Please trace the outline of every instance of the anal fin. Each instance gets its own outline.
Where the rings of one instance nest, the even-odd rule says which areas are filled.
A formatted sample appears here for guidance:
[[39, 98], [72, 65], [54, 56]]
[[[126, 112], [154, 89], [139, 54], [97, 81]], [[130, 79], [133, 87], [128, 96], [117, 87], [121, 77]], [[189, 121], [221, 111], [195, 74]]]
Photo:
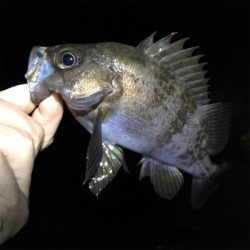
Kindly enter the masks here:
[[140, 180], [145, 177], [149, 176], [152, 183], [157, 194], [161, 197], [170, 200], [178, 193], [182, 186], [184, 182], [184, 179], [182, 174], [176, 167], [165, 164], [162, 163], [152, 159], [146, 158], [142, 158], [141, 163], [142, 165], [140, 175]]

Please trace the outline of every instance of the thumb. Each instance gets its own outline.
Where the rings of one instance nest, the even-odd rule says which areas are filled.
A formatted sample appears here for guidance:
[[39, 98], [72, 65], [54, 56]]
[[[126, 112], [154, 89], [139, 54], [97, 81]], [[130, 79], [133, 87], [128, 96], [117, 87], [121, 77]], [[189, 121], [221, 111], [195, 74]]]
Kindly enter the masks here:
[[32, 117], [35, 121], [43, 127], [44, 131], [44, 138], [43, 143], [41, 147], [41, 150], [49, 146], [52, 142], [56, 131], [62, 118], [63, 112], [63, 102], [61, 98], [56, 94], [53, 94], [47, 98], [42, 102], [40, 104], [37, 109], [33, 112]]

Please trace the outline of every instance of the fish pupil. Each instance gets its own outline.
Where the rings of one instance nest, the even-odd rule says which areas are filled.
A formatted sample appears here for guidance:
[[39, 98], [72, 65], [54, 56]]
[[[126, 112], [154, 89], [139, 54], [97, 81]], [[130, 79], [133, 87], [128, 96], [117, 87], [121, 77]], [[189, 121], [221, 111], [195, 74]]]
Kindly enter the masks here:
[[68, 66], [72, 66], [74, 64], [75, 60], [74, 56], [71, 54], [65, 54], [63, 57], [63, 61], [64, 65]]

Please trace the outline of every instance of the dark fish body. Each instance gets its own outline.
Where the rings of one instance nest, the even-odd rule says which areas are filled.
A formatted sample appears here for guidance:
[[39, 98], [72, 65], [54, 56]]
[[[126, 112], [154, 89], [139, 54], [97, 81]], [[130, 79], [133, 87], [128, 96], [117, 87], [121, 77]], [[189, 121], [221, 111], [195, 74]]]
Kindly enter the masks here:
[[45, 48], [36, 46], [31, 53], [28, 70], [26, 75], [30, 88], [32, 100], [37, 104], [53, 92], [59, 93], [65, 101], [69, 109], [75, 117], [92, 135], [88, 150], [88, 165], [86, 171], [85, 182], [89, 182], [90, 190], [97, 195], [112, 180], [124, 161], [121, 147], [127, 148], [143, 155], [140, 179], [149, 176], [156, 192], [163, 198], [171, 199], [180, 189], [183, 183], [183, 176], [179, 170], [187, 172], [193, 176], [192, 192], [192, 205], [197, 208], [203, 205], [209, 194], [219, 172], [219, 167], [212, 163], [209, 156], [219, 153], [225, 146], [228, 134], [229, 114], [228, 104], [209, 104], [207, 89], [206, 71], [203, 71], [204, 64], [199, 64], [200, 56], [191, 56], [195, 48], [183, 49], [184, 39], [171, 43], [172, 34], [154, 43], [152, 34], [136, 47], [111, 42], [85, 45], [71, 44]]

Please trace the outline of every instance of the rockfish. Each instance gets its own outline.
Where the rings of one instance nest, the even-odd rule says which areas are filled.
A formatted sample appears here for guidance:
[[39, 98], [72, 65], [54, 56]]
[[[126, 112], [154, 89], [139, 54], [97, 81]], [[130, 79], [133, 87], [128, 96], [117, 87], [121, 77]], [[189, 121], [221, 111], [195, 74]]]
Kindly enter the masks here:
[[183, 48], [188, 37], [171, 43], [174, 33], [154, 42], [154, 33], [145, 39], [136, 47], [118, 43], [108, 42], [89, 44], [67, 44], [50, 47], [35, 47], [31, 50], [26, 78], [29, 86], [32, 101], [37, 104], [54, 92], [58, 93], [63, 99], [69, 109], [77, 120], [91, 135], [87, 153], [87, 164], [84, 183], [89, 183], [90, 190], [97, 196], [100, 192], [114, 177], [124, 162], [123, 147], [138, 153], [142, 155], [140, 175], [140, 179], [149, 176], [157, 195], [167, 199], [172, 199], [182, 187], [184, 180], [182, 170], [192, 176], [192, 186], [191, 203], [194, 208], [200, 208], [206, 201], [222, 168], [212, 162], [209, 156], [219, 154], [227, 143], [229, 131], [230, 110], [228, 104], [217, 103], [211, 104], [208, 97], [206, 71], [203, 70], [205, 64], [199, 62], [202, 55], [192, 56], [197, 47]]

